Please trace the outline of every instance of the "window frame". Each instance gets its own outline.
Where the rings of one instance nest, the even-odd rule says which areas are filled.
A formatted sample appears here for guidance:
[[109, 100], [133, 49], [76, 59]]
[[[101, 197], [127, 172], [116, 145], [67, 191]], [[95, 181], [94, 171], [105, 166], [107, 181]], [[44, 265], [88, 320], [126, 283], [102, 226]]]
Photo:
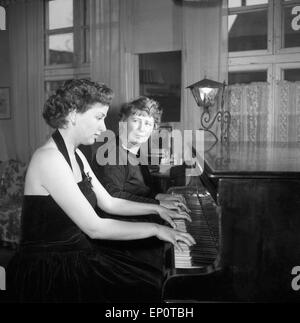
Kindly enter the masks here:
[[[268, 82], [272, 83], [275, 80], [280, 80], [282, 75], [277, 72], [277, 66], [284, 64], [296, 64], [300, 63], [300, 47], [285, 48], [281, 48], [282, 39], [283, 35], [281, 35], [282, 30], [281, 26], [282, 22], [282, 18], [281, 5], [284, 1], [273, 0], [269, 0], [268, 7], [268, 16], [269, 20], [268, 25], [268, 50], [256, 51], [256, 50], [241, 52], [228, 52], [228, 72], [237, 71], [256, 70], [264, 64], [268, 65], [272, 65], [272, 68], [269, 67], [268, 78]], [[248, 6], [241, 9], [241, 7], [228, 10], [228, 14], [235, 12], [252, 10], [254, 8], [260, 8], [266, 5], [260, 5], [258, 6]], [[294, 0], [286, 2], [289, 4], [300, 4], [300, 0]]]
[[270, 83], [271, 83], [272, 79], [272, 64], [267, 64], [261, 63], [263, 64], [245, 64], [241, 65], [229, 66], [228, 71], [228, 73], [241, 72], [248, 72], [261, 71], [265, 70], [267, 73], [267, 82]]
[[276, 65], [275, 73], [276, 77], [276, 81], [283, 81], [284, 79], [284, 70], [289, 69], [300, 69], [300, 60], [299, 62], [295, 62], [281, 63]]
[[229, 8], [228, 11], [228, 15], [235, 14], [250, 12], [257, 11], [263, 9], [267, 9], [268, 24], [267, 29], [268, 27], [267, 38], [267, 49], [258, 50], [240, 51], [228, 52], [229, 58], [240, 57], [244, 56], [245, 57], [251, 56], [270, 55], [272, 52], [272, 46], [273, 30], [272, 26], [273, 22], [273, 15], [270, 9], [271, 9], [272, 5], [272, 0], [269, 0], [268, 4], [258, 5], [247, 6], [243, 7], [239, 7]]
[[[282, 27], [282, 19], [283, 15], [281, 10], [283, 1], [277, 0], [269, 0], [268, 9], [268, 50], [260, 51], [230, 52], [228, 54], [228, 72], [241, 72], [267, 69], [267, 81], [270, 85], [269, 90], [269, 109], [268, 120], [269, 124], [275, 124], [275, 111], [277, 108], [276, 96], [278, 91], [277, 82], [284, 79], [283, 71], [287, 68], [300, 68], [300, 47], [285, 48], [281, 48], [282, 38], [283, 40]], [[267, 136], [269, 140], [274, 140], [274, 132], [271, 128]], [[287, 4], [300, 4], [300, 0], [287, 1]], [[242, 10], [250, 10], [255, 6], [249, 6]], [[230, 9], [227, 14], [231, 14], [234, 10]]]
[[[275, 54], [297, 53], [299, 53], [300, 51], [300, 46], [295, 47], [283, 48], [282, 46], [284, 34], [283, 36], [283, 29], [282, 25], [283, 21], [283, 11], [280, 9], [285, 7], [281, 4], [284, 4], [284, 1], [274, 1], [274, 5], [275, 15], [274, 13], [275, 21], [277, 22], [274, 26], [275, 38], [274, 36], [275, 41], [275, 45], [274, 43], [275, 48], [274, 50]], [[300, 1], [295, 0], [286, 2], [286, 5], [297, 4], [300, 6]]]
[[[84, 36], [85, 30], [89, 30], [89, 20], [88, 15], [89, 3], [88, 0], [73, 0], [73, 26], [69, 27], [59, 28], [51, 30], [47, 29], [49, 25], [49, 12], [48, 1], [44, 1], [44, 53], [45, 57], [44, 64], [44, 81], [54, 81], [65, 80], [73, 78], [90, 77], [90, 61], [85, 59], [85, 55], [88, 58], [89, 49], [87, 48], [89, 43], [85, 45]], [[49, 64], [49, 35], [56, 35], [69, 33], [73, 33], [73, 46], [74, 50], [73, 55], [73, 62], [65, 64]], [[85, 16], [86, 11], [87, 15]]]
[[[46, 1], [44, 1], [44, 45], [44, 53], [45, 57], [44, 64], [45, 68], [49, 69], [52, 68], [63, 68], [70, 67], [76, 62], [75, 57], [75, 24], [78, 22], [75, 22], [75, 11], [74, 2], [77, 3], [73, 0], [73, 26], [70, 27], [58, 28], [50, 30], [49, 27], [49, 5], [48, 7], [49, 0]], [[72, 33], [73, 35], [73, 41], [74, 59], [74, 63], [58, 64], [53, 64], [53, 65], [49, 63], [49, 36], [54, 35], [58, 35], [65, 34], [68, 33]]]

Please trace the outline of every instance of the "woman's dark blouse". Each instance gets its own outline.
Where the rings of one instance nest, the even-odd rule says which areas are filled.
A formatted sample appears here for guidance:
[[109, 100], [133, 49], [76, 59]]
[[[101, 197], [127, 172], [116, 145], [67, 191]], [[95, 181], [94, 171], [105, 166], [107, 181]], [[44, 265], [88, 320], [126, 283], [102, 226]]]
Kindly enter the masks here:
[[99, 147], [92, 164], [93, 170], [99, 180], [110, 194], [115, 197], [121, 198], [132, 201], [144, 203], [159, 204], [159, 201], [154, 198], [157, 194], [154, 188], [151, 176], [147, 165], [142, 165], [139, 161], [139, 157], [138, 157], [124, 148], [121, 144], [118, 136], [116, 141], [112, 141], [108, 144], [111, 152], [116, 152], [116, 163], [113, 165], [109, 164], [101, 165], [102, 156], [105, 152], [102, 147]]

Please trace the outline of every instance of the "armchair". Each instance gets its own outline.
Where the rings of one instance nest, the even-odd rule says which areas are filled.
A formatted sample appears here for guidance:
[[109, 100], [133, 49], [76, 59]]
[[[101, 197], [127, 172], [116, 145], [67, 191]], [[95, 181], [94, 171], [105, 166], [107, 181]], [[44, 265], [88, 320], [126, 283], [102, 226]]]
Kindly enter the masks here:
[[0, 164], [0, 244], [4, 246], [16, 247], [18, 245], [20, 238], [21, 212], [24, 183], [27, 165], [24, 163], [14, 160], [9, 160]]

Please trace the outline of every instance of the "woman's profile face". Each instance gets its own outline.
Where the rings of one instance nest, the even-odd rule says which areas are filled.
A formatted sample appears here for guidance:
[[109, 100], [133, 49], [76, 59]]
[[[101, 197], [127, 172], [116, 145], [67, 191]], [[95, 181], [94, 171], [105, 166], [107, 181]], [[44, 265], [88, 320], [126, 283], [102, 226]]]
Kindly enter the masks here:
[[102, 132], [106, 130], [106, 127], [104, 121], [108, 111], [109, 107], [108, 105], [104, 105], [100, 103], [94, 103], [88, 110], [83, 113], [77, 113], [76, 118], [76, 126], [78, 130], [78, 134], [81, 139], [81, 143], [86, 145], [94, 143], [97, 138]]
[[154, 128], [154, 123], [155, 125], [154, 119], [153, 117], [146, 114], [137, 114], [133, 115], [130, 115], [126, 121], [125, 120], [125, 124], [127, 123], [127, 142], [133, 145], [140, 145], [147, 141], [149, 138]]

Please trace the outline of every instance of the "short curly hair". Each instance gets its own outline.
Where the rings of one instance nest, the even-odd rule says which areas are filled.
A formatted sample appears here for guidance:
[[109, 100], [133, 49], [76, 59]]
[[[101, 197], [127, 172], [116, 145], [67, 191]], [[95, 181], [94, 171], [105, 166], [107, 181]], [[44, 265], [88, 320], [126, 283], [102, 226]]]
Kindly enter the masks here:
[[110, 105], [114, 94], [112, 89], [111, 89], [104, 84], [100, 84], [86, 79], [73, 79], [65, 82], [62, 87], [58, 88], [54, 94], [48, 98], [44, 105], [43, 116], [47, 124], [54, 129], [66, 127], [67, 122], [66, 118], [71, 111], [76, 111], [80, 113], [84, 113], [95, 103], [100, 103], [104, 105]]
[[161, 120], [162, 110], [160, 107], [158, 102], [154, 100], [144, 96], [141, 96], [129, 102], [124, 104], [121, 108], [120, 113], [120, 118], [122, 121], [127, 120], [129, 116], [138, 114], [142, 113], [146, 113], [148, 116], [153, 117], [155, 123], [155, 127], [159, 125]]

